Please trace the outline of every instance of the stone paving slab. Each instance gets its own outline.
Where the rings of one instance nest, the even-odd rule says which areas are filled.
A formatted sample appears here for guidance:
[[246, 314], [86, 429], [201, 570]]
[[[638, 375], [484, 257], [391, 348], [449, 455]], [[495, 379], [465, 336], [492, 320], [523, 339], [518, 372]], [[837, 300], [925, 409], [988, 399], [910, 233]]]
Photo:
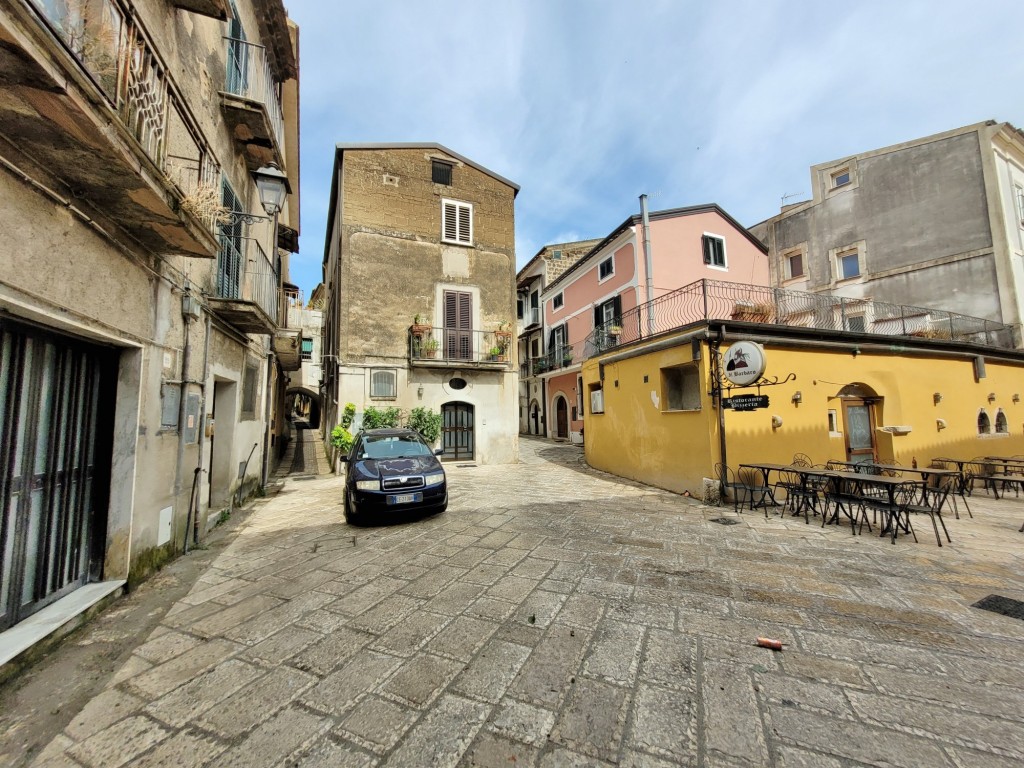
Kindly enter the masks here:
[[[283, 479], [283, 489], [254, 512], [191, 592], [172, 608], [108, 685], [37, 758], [35, 765], [544, 766], [764, 766], [839, 768], [868, 765], [974, 767], [1020, 765], [1024, 758], [1024, 622], [970, 607], [989, 593], [1024, 600], [1024, 499], [971, 498], [972, 517], [946, 520], [954, 542], [939, 549], [923, 524], [919, 541], [850, 534], [850, 529], [762, 513], [739, 515], [588, 469], [576, 447], [524, 439], [518, 466], [449, 468], [452, 500], [447, 514], [381, 527], [352, 528], [342, 520], [340, 478]], [[782, 640], [781, 653], [755, 646], [758, 635]], [[731, 527], [710, 521], [723, 516], [739, 522]]]

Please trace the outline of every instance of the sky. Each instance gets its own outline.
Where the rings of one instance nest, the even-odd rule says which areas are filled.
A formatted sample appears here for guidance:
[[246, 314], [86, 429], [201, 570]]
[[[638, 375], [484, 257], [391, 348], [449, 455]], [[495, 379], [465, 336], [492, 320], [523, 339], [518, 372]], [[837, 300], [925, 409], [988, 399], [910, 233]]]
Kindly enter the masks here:
[[632, 0], [284, 0], [290, 16], [300, 26], [301, 251], [291, 258], [291, 278], [307, 295], [320, 282], [334, 145], [355, 142], [437, 142], [521, 186], [515, 206], [517, 269], [546, 244], [604, 237], [639, 209], [639, 195], [647, 193], [651, 211], [715, 202], [747, 227], [777, 213], [781, 204], [810, 198], [810, 165], [991, 119], [1024, 127], [1024, 51], [1019, 47], [1024, 11], [1023, 0], [832, 2]]

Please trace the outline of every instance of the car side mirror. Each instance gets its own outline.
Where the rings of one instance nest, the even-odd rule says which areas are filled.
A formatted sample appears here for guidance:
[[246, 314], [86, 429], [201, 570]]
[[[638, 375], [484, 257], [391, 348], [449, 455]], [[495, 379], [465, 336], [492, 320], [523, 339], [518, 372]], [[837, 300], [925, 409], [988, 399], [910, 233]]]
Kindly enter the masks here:
[[435, 455], [439, 456], [444, 454], [444, 448], [442, 447], [443, 448], [438, 448], [434, 450], [434, 455]]
[[341, 456], [340, 455], [339, 459], [341, 462], [346, 463], [350, 460], [347, 454], [345, 454]]

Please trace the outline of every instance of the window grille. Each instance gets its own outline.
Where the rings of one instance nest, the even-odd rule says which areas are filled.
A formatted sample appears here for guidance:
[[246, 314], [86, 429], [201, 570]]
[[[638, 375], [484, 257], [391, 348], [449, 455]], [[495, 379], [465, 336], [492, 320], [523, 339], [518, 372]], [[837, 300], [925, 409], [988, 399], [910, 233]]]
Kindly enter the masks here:
[[377, 398], [393, 398], [397, 397], [397, 372], [392, 369], [380, 369], [371, 371], [371, 377], [370, 396]]

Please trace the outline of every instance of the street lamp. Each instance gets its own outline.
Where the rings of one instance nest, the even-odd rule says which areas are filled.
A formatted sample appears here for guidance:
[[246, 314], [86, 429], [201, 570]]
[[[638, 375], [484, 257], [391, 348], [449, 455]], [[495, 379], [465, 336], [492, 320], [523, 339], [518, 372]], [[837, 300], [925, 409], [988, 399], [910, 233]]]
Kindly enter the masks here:
[[[265, 211], [273, 219], [271, 244], [272, 266], [277, 273], [278, 317], [274, 319], [277, 324], [281, 323], [282, 308], [281, 289], [282, 274], [278, 266], [278, 218], [289, 190], [286, 176], [275, 163], [270, 163], [253, 172], [253, 176], [259, 193], [261, 204]], [[265, 488], [269, 478], [269, 469], [271, 438], [271, 386], [273, 351], [267, 357], [268, 363], [266, 397], [266, 430], [264, 446], [263, 483]]]

